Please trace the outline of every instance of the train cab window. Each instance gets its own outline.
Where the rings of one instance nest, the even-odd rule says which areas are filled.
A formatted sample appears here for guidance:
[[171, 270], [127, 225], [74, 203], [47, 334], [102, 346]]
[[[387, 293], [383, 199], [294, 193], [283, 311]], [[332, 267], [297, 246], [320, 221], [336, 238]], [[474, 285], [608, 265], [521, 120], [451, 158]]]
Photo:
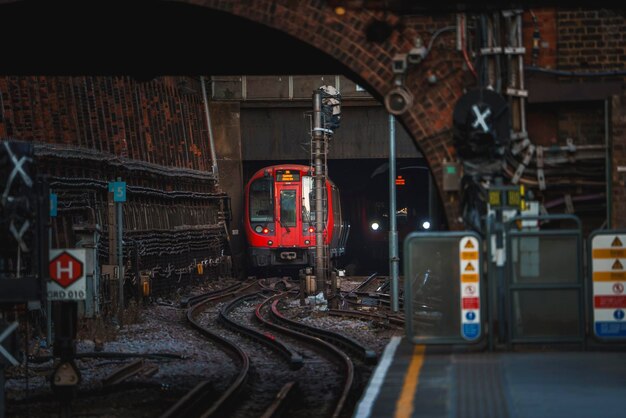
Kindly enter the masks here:
[[292, 227], [296, 226], [296, 190], [281, 190], [280, 195], [280, 219], [281, 225], [285, 226]]
[[251, 183], [250, 188], [249, 204], [250, 212], [250, 222], [272, 222], [274, 219], [274, 207], [273, 203], [272, 178], [260, 178]]

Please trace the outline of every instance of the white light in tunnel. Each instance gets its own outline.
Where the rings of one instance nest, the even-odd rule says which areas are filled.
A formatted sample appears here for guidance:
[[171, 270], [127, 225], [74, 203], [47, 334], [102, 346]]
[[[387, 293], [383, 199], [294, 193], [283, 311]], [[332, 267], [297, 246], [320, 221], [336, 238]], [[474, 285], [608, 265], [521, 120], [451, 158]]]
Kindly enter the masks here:
[[375, 231], [379, 229], [380, 226], [378, 222], [375, 221], [371, 223], [371, 229]]
[[430, 229], [431, 225], [429, 221], [424, 221], [422, 224], [422, 228], [426, 230]]

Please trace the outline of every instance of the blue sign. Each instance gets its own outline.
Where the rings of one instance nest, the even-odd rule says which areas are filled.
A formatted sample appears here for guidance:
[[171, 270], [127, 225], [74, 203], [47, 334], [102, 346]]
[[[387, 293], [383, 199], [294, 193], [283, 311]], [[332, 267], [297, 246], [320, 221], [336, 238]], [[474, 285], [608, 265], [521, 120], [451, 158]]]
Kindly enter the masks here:
[[476, 316], [475, 312], [471, 311], [470, 311], [466, 313], [466, 316], [467, 320], [471, 321], [475, 319], [476, 317]]
[[109, 192], [112, 192], [114, 197], [114, 201], [117, 202], [125, 202], [126, 200], [126, 183], [124, 182], [109, 182]]
[[598, 337], [626, 337], [626, 322], [601, 321], [595, 323], [595, 332]]
[[477, 339], [480, 333], [480, 324], [476, 323], [474, 324], [462, 324], [462, 335], [465, 339], [470, 340], [472, 340]]
[[55, 217], [57, 216], [57, 212], [58, 202], [57, 194], [53, 193], [50, 193], [50, 215], [51, 217]]
[[625, 315], [624, 311], [620, 309], [619, 309], [615, 311], [613, 315], [616, 320], [620, 320], [624, 319], [624, 315]]

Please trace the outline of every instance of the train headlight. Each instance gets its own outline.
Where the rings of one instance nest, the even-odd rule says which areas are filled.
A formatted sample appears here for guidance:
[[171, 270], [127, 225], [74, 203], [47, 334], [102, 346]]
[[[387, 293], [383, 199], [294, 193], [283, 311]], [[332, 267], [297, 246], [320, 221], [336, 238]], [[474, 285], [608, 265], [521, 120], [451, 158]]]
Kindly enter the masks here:
[[380, 225], [377, 221], [373, 221], [370, 225], [371, 229], [375, 231], [377, 231], [380, 227]]
[[268, 247], [269, 246], [273, 245], [273, 241], [272, 240], [268, 240], [267, 243]]
[[262, 229], [262, 231], [264, 234], [268, 234], [269, 233], [269, 229], [266, 227]]
[[263, 227], [259, 225], [258, 225], [253, 229], [258, 233], [262, 233], [263, 231]]
[[310, 241], [308, 240], [306, 240], [304, 241], [305, 245], [309, 245], [310, 243]]
[[426, 230], [430, 229], [431, 225], [429, 221], [425, 221], [422, 223], [422, 227], [425, 231]]
[[312, 226], [311, 225], [308, 229], [308, 232], [311, 233], [315, 232], [315, 228]]

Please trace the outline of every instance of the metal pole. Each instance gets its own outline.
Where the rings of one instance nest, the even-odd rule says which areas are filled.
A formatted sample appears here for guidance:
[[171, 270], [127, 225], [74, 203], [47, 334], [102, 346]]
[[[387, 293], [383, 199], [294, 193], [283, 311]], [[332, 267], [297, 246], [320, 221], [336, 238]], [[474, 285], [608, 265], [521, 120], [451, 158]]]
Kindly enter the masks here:
[[428, 220], [430, 223], [430, 229], [434, 230], [438, 229], [438, 221], [436, 212], [435, 207], [435, 198], [436, 200], [435, 191], [435, 182], [432, 173], [429, 168], [427, 172], [428, 178]]
[[210, 113], [207, 95], [205, 81], [204, 76], [201, 76], [201, 83], [206, 117], [207, 121], [207, 125], [209, 137], [211, 155], [212, 163], [212, 170], [217, 179], [218, 173], [218, 169], [216, 153], [214, 142], [214, 138], [211, 124]]
[[390, 225], [389, 234], [390, 275], [391, 281], [392, 311], [397, 313], [399, 309], [398, 290], [399, 262], [398, 251], [398, 237], [396, 220], [396, 195], [395, 180], [396, 176], [395, 135], [395, 123], [394, 116], [389, 114], [389, 137], [390, 141], [389, 166], [389, 187], [390, 191], [389, 218]]
[[324, 228], [323, 197], [324, 176], [322, 164], [322, 143], [324, 139], [322, 128], [321, 101], [321, 94], [318, 90], [313, 92], [313, 135], [314, 157], [314, 176], [315, 198], [315, 226], [316, 246], [315, 265], [316, 287], [316, 292], [323, 291], [325, 285], [323, 228]]
[[[506, 296], [505, 285], [505, 269], [504, 236], [503, 211], [501, 207], [495, 207], [495, 223], [494, 227], [496, 234], [496, 246], [495, 250], [496, 258], [496, 272], [498, 288], [498, 312], [497, 316], [498, 320], [498, 336], [500, 342], [504, 342], [506, 338], [505, 320], [507, 316], [505, 311], [506, 307], [505, 300]], [[499, 189], [503, 184], [502, 177], [498, 176], [495, 179], [495, 184]], [[500, 191], [501, 196], [500, 197], [501, 201], [504, 201], [503, 191]]]
[[[53, 345], [52, 335], [52, 303], [46, 296], [46, 347], [49, 348]], [[48, 250], [52, 249], [52, 220], [48, 225]]]
[[[123, 255], [123, 219], [122, 202], [115, 202], [117, 215], [116, 214], [117, 222], [117, 259], [119, 280], [118, 295], [118, 310], [119, 314], [118, 317], [120, 327], [122, 324], [122, 315], [124, 307], [124, 278]], [[121, 178], [119, 176], [116, 181], [121, 182]]]
[[494, 217], [492, 214], [486, 216], [486, 236], [488, 252], [487, 250], [488, 257], [487, 264], [487, 277], [491, 280], [488, 280], [487, 297], [487, 301], [493, 301], [487, 304], [488, 320], [489, 329], [488, 336], [488, 347], [489, 351], [494, 351], [494, 316], [497, 310], [497, 304], [494, 302], [498, 300], [498, 286], [493, 284], [495, 283], [491, 279], [497, 275], [493, 272], [493, 259], [492, 255], [494, 250], [491, 238], [493, 229]]

